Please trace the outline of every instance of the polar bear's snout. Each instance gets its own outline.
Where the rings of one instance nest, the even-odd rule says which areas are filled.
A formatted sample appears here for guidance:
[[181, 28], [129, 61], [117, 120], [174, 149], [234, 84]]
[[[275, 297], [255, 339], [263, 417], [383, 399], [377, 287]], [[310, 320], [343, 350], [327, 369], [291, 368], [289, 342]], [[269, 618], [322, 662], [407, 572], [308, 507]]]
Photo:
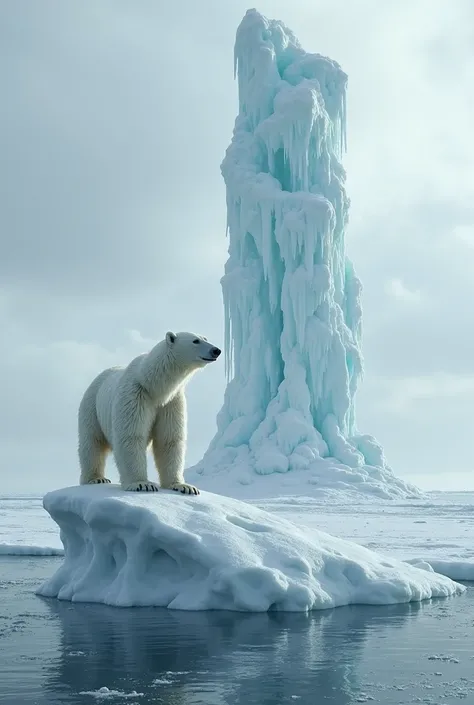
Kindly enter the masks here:
[[200, 356], [203, 361], [209, 362], [217, 360], [221, 353], [220, 349], [216, 347], [212, 347], [206, 355], [207, 356]]

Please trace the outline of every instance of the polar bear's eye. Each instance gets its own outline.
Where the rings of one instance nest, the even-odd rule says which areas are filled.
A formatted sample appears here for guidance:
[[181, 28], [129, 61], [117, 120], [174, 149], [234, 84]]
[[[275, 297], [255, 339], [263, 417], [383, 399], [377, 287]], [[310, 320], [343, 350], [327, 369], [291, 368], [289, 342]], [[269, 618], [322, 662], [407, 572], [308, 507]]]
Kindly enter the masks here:
[[193, 342], [193, 344], [199, 344], [200, 342], [200, 340], [199, 339], [195, 339], [191, 342]]

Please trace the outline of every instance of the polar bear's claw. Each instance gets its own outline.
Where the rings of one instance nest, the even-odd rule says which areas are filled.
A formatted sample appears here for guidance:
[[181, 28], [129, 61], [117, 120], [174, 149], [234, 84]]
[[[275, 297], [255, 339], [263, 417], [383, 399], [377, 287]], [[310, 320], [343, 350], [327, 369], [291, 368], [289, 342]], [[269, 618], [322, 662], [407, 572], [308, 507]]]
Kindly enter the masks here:
[[151, 482], [138, 482], [129, 485], [123, 488], [125, 491], [150, 492], [157, 492], [160, 488], [158, 484]]
[[105, 484], [109, 483], [110, 484], [111, 482], [112, 481], [107, 478], [103, 477], [102, 478], [98, 478], [90, 480], [89, 480], [87, 484]]
[[171, 486], [172, 490], [186, 494], [190, 494], [199, 495], [200, 493], [199, 489], [194, 486], [187, 483], [176, 483]]

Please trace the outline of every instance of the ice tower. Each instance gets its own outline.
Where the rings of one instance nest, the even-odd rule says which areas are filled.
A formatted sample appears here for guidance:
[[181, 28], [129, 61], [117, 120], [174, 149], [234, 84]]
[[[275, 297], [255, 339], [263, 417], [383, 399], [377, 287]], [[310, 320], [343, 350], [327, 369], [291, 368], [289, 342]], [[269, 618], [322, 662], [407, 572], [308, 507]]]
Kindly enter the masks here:
[[362, 372], [360, 282], [345, 252], [345, 232], [349, 203], [344, 186], [345, 174], [341, 161], [345, 140], [347, 76], [336, 62], [320, 55], [306, 53], [290, 30], [283, 23], [267, 19], [254, 10], [248, 10], [236, 33], [235, 61], [239, 90], [239, 113], [222, 168], [227, 194], [229, 256], [222, 281], [225, 315], [225, 342], [229, 380], [223, 406], [217, 418], [217, 432], [202, 461], [191, 472], [203, 488], [229, 492], [241, 485], [257, 484], [265, 494], [311, 494], [311, 488], [354, 487], [387, 496], [416, 496], [418, 490], [397, 479], [386, 464], [382, 448], [373, 437], [357, 432], [354, 398]]

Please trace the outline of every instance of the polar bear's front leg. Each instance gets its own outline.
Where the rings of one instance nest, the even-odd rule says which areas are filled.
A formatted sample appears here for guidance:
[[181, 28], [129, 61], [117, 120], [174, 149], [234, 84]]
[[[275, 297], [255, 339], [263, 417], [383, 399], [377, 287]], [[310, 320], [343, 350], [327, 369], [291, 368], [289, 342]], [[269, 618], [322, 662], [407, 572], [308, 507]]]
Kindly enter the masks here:
[[178, 440], [174, 442], [159, 445], [153, 441], [153, 450], [155, 462], [159, 473], [160, 480], [160, 484], [163, 489], [170, 489], [181, 492], [183, 494], [200, 494], [199, 490], [193, 485], [184, 482], [183, 469], [184, 465], [185, 447], [184, 442]]
[[146, 458], [147, 446], [147, 437], [135, 435], [120, 439], [117, 443], [117, 447], [114, 450], [115, 459], [120, 478], [122, 488], [126, 491], [158, 491], [160, 486], [156, 483], [150, 482], [147, 477], [147, 462]]
[[131, 385], [124, 386], [113, 410], [113, 452], [120, 478], [122, 489], [129, 491], [159, 491], [159, 485], [147, 479], [147, 449], [151, 424], [151, 413], [142, 397], [142, 390]]
[[184, 391], [180, 391], [167, 405], [159, 409], [152, 432], [152, 444], [155, 463], [160, 479], [162, 489], [171, 489], [184, 494], [200, 494], [196, 487], [184, 482], [184, 463], [186, 447], [187, 424], [186, 413], [186, 402]]

